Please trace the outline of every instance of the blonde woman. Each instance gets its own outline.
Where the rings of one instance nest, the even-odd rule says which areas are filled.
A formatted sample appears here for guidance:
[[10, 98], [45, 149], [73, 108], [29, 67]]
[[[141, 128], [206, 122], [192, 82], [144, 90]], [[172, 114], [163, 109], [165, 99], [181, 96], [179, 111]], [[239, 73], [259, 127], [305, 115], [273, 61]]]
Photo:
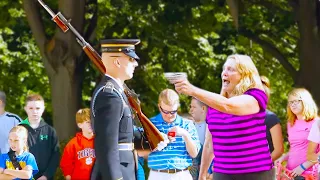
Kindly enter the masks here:
[[287, 125], [288, 139], [290, 146], [289, 152], [280, 158], [279, 162], [287, 161], [286, 167], [291, 173], [290, 175], [294, 177], [300, 176], [304, 176], [305, 178], [314, 179], [313, 176], [315, 174], [315, 170], [312, 163], [306, 159], [308, 144], [308, 136], [314, 121], [317, 117], [317, 113], [318, 109], [310, 93], [306, 89], [302, 88], [295, 88], [289, 93], [288, 97], [287, 114], [288, 120]]
[[27, 129], [21, 126], [15, 126], [10, 130], [9, 137], [10, 152], [0, 156], [0, 179], [13, 179], [17, 180], [22, 179], [32, 179], [33, 175], [35, 175], [38, 171], [38, 169], [35, 158], [32, 154], [28, 152], [27, 140], [28, 134]]
[[178, 92], [195, 97], [209, 106], [207, 116], [208, 129], [204, 145], [202, 157], [202, 162], [200, 170], [200, 179], [205, 179], [208, 168], [214, 155], [214, 161], [213, 180], [254, 180], [252, 179], [266, 180], [272, 179], [272, 161], [269, 150], [266, 134], [266, 126], [264, 122], [266, 115], [266, 108], [268, 99], [263, 87], [258, 71], [250, 57], [245, 55], [230, 55], [227, 59], [223, 66], [223, 70], [221, 74], [222, 82], [221, 94], [206, 91], [194, 86], [185, 79], [175, 83], [175, 87]]

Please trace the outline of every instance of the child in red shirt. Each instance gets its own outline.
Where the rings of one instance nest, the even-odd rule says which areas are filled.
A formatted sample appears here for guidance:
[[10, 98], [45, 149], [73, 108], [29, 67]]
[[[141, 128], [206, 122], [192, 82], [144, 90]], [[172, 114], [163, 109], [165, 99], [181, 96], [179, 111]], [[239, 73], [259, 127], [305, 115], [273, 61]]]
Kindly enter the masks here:
[[66, 179], [66, 180], [77, 179], [90, 179], [91, 170], [94, 164], [95, 159], [94, 142], [94, 137], [90, 119], [90, 109], [86, 108], [84, 109], [80, 109], [76, 114], [76, 122], [78, 126], [82, 131], [81, 133], [77, 133], [76, 136], [69, 141], [64, 150], [60, 164], [60, 167]]

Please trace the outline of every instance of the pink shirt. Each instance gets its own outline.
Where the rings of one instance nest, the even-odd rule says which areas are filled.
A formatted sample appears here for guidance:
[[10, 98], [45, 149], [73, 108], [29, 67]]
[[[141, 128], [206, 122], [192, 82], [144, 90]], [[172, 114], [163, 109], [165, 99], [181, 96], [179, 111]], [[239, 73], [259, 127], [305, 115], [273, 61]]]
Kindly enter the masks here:
[[[296, 120], [294, 125], [292, 127], [289, 123], [287, 124], [288, 138], [290, 146], [289, 152], [288, 154], [287, 169], [292, 170], [298, 166], [306, 161], [307, 161], [306, 156], [307, 156], [308, 140], [308, 136], [312, 126], [314, 120], [307, 122], [303, 120]], [[312, 167], [311, 167], [306, 171], [302, 174], [307, 174], [312, 173], [309, 171], [312, 171]]]
[[313, 124], [310, 131], [308, 138], [308, 140], [315, 143], [320, 144], [320, 119], [316, 119]]

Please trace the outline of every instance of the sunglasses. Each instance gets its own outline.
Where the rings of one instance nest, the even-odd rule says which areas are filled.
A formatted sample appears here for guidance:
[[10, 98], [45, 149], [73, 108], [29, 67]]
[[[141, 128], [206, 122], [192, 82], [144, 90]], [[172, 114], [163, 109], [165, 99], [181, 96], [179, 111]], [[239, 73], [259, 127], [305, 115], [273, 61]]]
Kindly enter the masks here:
[[129, 61], [133, 62], [136, 61], [134, 58], [127, 56], [109, 56], [112, 57], [129, 57]]
[[173, 115], [177, 113], [178, 110], [171, 111], [167, 111], [165, 110], [159, 105], [161, 111], [165, 114], [169, 114]]

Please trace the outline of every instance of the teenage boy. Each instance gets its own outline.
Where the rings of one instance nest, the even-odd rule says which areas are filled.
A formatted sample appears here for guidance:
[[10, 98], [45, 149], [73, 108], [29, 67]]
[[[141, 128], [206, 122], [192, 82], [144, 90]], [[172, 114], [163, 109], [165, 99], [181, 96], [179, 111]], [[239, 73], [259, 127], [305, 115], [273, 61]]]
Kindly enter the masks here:
[[41, 118], [45, 108], [44, 104], [44, 100], [41, 95], [37, 94], [32, 94], [27, 96], [26, 100], [26, 104], [24, 108], [27, 114], [28, 118], [21, 122], [21, 125], [28, 129], [28, 141], [29, 151], [35, 156], [39, 171], [34, 177], [37, 180], [53, 180], [56, 170], [59, 164], [60, 155], [59, 148], [59, 143], [57, 135], [55, 129], [49, 125]]
[[[207, 126], [206, 119], [207, 109], [207, 105], [197, 99], [193, 97], [191, 101], [190, 108], [190, 113], [194, 122], [195, 127], [196, 127], [200, 142], [201, 146], [201, 148], [196, 158], [193, 159], [193, 164], [190, 169], [190, 172], [193, 177], [194, 180], [198, 180], [199, 176], [200, 167], [202, 152], [203, 147], [205, 139], [205, 137]], [[209, 169], [212, 168], [211, 166]]]
[[93, 131], [91, 125], [90, 115], [90, 111], [89, 107], [84, 109], [80, 109], [76, 114], [76, 121], [77, 125], [81, 130], [83, 132], [78, 132], [75, 137], [70, 140], [66, 146], [63, 153], [60, 163], [60, 167], [64, 175], [66, 180], [77, 179], [90, 179], [91, 172], [93, 165], [95, 161], [94, 140], [94, 136]]

